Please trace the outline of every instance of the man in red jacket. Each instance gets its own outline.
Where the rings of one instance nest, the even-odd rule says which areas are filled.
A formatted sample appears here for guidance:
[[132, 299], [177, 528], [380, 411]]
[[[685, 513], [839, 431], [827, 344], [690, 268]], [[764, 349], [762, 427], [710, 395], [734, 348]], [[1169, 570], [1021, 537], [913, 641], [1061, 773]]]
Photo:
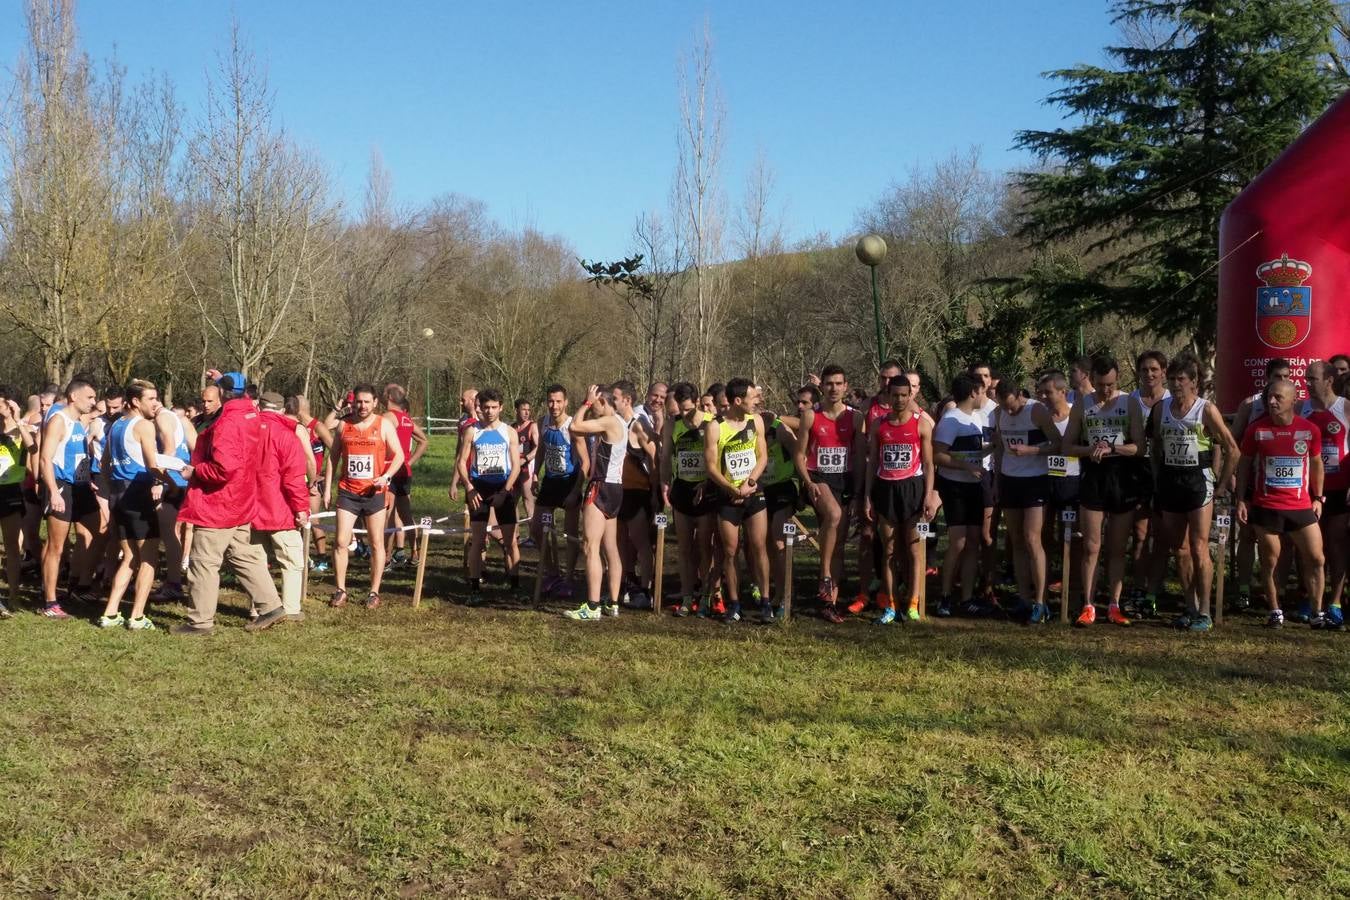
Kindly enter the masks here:
[[308, 465], [305, 451], [309, 442], [307, 430], [284, 414], [284, 399], [279, 393], [267, 392], [260, 396], [260, 416], [263, 427], [263, 445], [262, 462], [257, 471], [258, 505], [253, 521], [254, 541], [270, 553], [281, 570], [282, 582], [281, 599], [286, 618], [291, 621], [303, 621], [301, 600], [305, 546], [300, 529], [307, 523], [309, 515]]
[[227, 558], [260, 615], [244, 627], [250, 631], [267, 629], [286, 616], [268, 569], [264, 549], [251, 541], [251, 525], [258, 508], [258, 472], [263, 460], [263, 433], [261, 416], [250, 400], [244, 397], [242, 387], [226, 376], [217, 383], [224, 402], [210, 427], [200, 434], [185, 473], [190, 483], [178, 519], [194, 526], [189, 568], [191, 611], [186, 622], [174, 626], [169, 632], [176, 635], [206, 635], [213, 631], [219, 592], [220, 565]]

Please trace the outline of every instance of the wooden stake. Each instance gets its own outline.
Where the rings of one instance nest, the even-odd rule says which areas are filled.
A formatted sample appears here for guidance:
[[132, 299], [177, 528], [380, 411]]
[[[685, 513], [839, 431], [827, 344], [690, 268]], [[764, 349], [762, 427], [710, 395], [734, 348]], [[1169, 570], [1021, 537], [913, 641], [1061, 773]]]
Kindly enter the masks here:
[[414, 592], [412, 605], [414, 609], [419, 609], [423, 590], [425, 570], [426, 566], [429, 546], [430, 531], [432, 524], [430, 517], [423, 517], [420, 524], [418, 548], [418, 562], [415, 580]]
[[466, 577], [469, 570], [468, 559], [468, 555], [470, 547], [470, 514], [466, 504], [463, 511], [462, 570]]
[[792, 521], [783, 524], [783, 532], [785, 544], [784, 559], [783, 611], [782, 621], [786, 622], [791, 619], [792, 611], [793, 589], [793, 563], [794, 551], [798, 526], [794, 516]]
[[794, 527], [799, 535], [814, 546], [819, 553], [820, 545], [809, 529], [795, 515], [791, 517], [790, 522]]
[[1061, 512], [1061, 522], [1063, 537], [1061, 589], [1060, 607], [1060, 618], [1061, 624], [1068, 624], [1070, 620], [1069, 608], [1071, 593], [1071, 552], [1074, 535], [1074, 529], [1077, 522], [1077, 511], [1073, 509], [1066, 509]]
[[301, 598], [302, 608], [308, 594], [308, 580], [310, 572], [310, 557], [309, 552], [312, 535], [312, 526], [308, 518], [302, 530], [303, 545]]
[[915, 525], [919, 540], [914, 552], [917, 554], [919, 564], [918, 569], [921, 575], [915, 592], [919, 600], [918, 611], [921, 619], [927, 618], [927, 543], [932, 534], [930, 523], [921, 519]]
[[1223, 512], [1215, 516], [1214, 524], [1218, 538], [1217, 557], [1214, 574], [1213, 624], [1217, 626], [1223, 625], [1224, 610], [1225, 575], [1228, 565], [1228, 546], [1232, 523], [1231, 512]]
[[657, 531], [655, 550], [653, 596], [653, 610], [657, 615], [661, 614], [663, 590], [664, 558], [665, 554], [666, 532], [668, 525], [668, 518], [666, 514], [660, 513], [655, 516], [655, 523]]
[[539, 548], [533, 602], [536, 607], [540, 605], [542, 598], [542, 586], [548, 557], [549, 541], [552, 535], [553, 515], [552, 511], [538, 511], [541, 523], [543, 539]]

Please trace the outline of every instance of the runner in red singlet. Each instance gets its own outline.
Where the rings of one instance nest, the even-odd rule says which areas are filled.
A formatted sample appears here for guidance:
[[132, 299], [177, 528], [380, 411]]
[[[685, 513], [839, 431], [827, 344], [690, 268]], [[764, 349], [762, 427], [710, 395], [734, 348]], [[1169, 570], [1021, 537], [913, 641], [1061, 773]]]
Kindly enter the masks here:
[[847, 407], [848, 386], [844, 370], [835, 364], [822, 369], [822, 402], [819, 410], [803, 409], [795, 461], [807, 498], [813, 504], [818, 517], [821, 548], [821, 569], [818, 597], [824, 606], [822, 616], [835, 624], [844, 620], [836, 608], [838, 587], [843, 577], [843, 550], [851, 513], [856, 505], [861, 514], [863, 462], [866, 451], [865, 437], [861, 424], [862, 415]]
[[[313, 414], [308, 399], [303, 395], [295, 395], [285, 399], [285, 414], [305, 428], [308, 436], [309, 453], [313, 461], [313, 470], [307, 473], [309, 488], [311, 516], [331, 506], [333, 472], [329, 450], [333, 441], [332, 431]], [[316, 557], [311, 564], [311, 571], [326, 573], [329, 569], [326, 531], [314, 527], [313, 536]]]
[[[850, 613], [856, 615], [864, 612], [874, 593], [881, 587], [876, 577], [882, 557], [882, 546], [878, 531], [865, 515], [860, 520], [858, 531], [858, 591], [848, 608]], [[902, 374], [902, 368], [896, 360], [887, 360], [880, 365], [878, 390], [864, 405], [863, 429], [866, 441], [870, 436], [873, 427], [890, 413], [889, 386], [891, 379]]]
[[909, 561], [908, 585], [910, 596], [906, 614], [910, 620], [919, 620], [919, 589], [926, 575], [912, 546], [920, 539], [915, 527], [920, 518], [930, 520], [939, 508], [934, 483], [934, 475], [931, 420], [913, 410], [911, 386], [909, 379], [899, 374], [889, 379], [887, 415], [871, 424], [868, 441], [867, 484], [863, 514], [877, 523], [882, 548], [880, 592], [877, 599], [883, 611], [876, 623], [889, 624], [896, 620], [893, 562], [906, 557]]
[[1319, 521], [1323, 541], [1330, 597], [1325, 615], [1327, 627], [1339, 629], [1345, 625], [1342, 604], [1350, 546], [1350, 510], [1347, 506], [1347, 492], [1350, 488], [1350, 461], [1347, 457], [1347, 439], [1350, 434], [1350, 403], [1336, 392], [1337, 371], [1330, 362], [1315, 361], [1308, 366], [1306, 375], [1309, 397], [1307, 418], [1318, 428], [1322, 439], [1321, 454], [1324, 472], [1324, 491], [1326, 498]]
[[[1296, 390], [1291, 381], [1279, 381], [1268, 387], [1265, 415], [1248, 425], [1241, 443], [1242, 457], [1239, 464], [1237, 517], [1244, 524], [1251, 523], [1257, 539], [1261, 576], [1266, 589], [1270, 611], [1267, 625], [1279, 628], [1285, 621], [1279, 604], [1275, 572], [1281, 549], [1281, 536], [1288, 537], [1296, 549], [1312, 609], [1310, 624], [1315, 628], [1326, 627], [1321, 610], [1325, 579], [1322, 540], [1318, 522], [1323, 503], [1323, 464], [1320, 431], [1311, 421], [1295, 414]], [[1250, 500], [1246, 496], [1246, 487], [1254, 485]]]
[[[385, 388], [384, 399], [386, 410], [383, 417], [394, 426], [405, 460], [403, 466], [394, 476], [386, 500], [393, 510], [393, 526], [403, 528], [413, 524], [413, 514], [411, 500], [412, 468], [425, 453], [429, 445], [426, 433], [409, 414], [409, 403], [406, 390], [396, 384], [390, 384]], [[416, 564], [416, 556], [410, 556], [406, 547], [407, 533], [401, 530], [389, 536], [386, 549], [389, 557], [387, 570], [399, 566]]]

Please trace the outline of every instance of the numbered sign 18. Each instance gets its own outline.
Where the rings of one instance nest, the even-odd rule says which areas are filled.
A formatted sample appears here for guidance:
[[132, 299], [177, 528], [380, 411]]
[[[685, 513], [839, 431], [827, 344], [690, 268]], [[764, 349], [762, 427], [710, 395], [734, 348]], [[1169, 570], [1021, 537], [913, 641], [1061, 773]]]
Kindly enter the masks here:
[[918, 536], [924, 540], [931, 538], [932, 534], [931, 523], [921, 520], [916, 522], [915, 529]]

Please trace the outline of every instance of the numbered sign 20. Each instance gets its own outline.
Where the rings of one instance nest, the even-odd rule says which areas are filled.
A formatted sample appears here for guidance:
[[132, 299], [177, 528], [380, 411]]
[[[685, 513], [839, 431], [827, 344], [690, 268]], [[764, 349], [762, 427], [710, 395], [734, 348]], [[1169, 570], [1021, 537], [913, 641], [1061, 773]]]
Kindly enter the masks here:
[[657, 528], [666, 528], [668, 525], [668, 516], [663, 513], [655, 515], [654, 523]]

